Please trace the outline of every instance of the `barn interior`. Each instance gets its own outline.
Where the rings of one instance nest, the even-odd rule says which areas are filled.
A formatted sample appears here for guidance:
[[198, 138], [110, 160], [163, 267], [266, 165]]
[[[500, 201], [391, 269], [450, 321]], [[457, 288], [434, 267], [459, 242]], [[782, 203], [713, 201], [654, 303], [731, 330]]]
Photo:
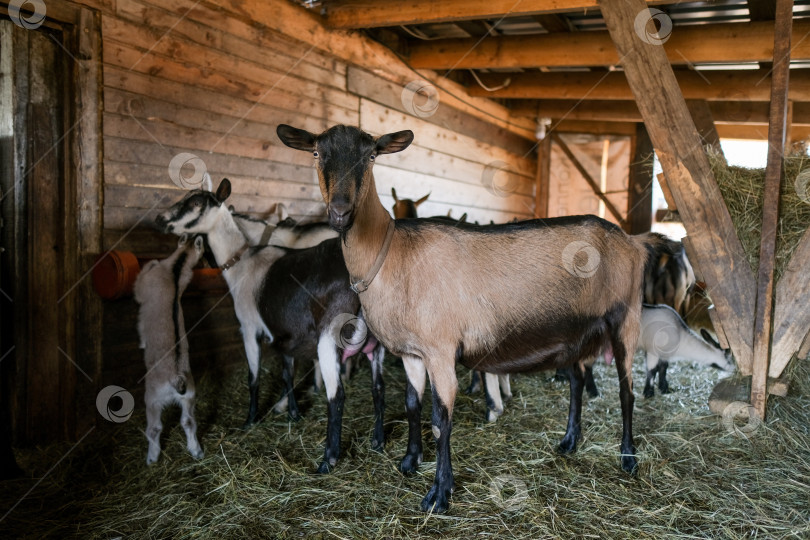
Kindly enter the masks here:
[[[0, 528], [8, 537], [287, 537], [301, 535], [348, 538], [511, 534], [517, 537], [680, 537], [693, 535], [799, 537], [810, 533], [806, 492], [810, 469], [810, 332], [810, 232], [810, 175], [806, 158], [810, 119], [810, 1], [476, 0], [377, 2], [370, 0], [18, 0], [0, 2], [0, 368], [4, 449]], [[415, 142], [404, 152], [381, 157], [374, 166], [378, 195], [387, 209], [399, 198], [420, 199], [419, 216], [448, 216], [482, 224], [593, 213], [636, 235], [655, 229], [682, 241], [703, 296], [696, 300], [721, 347], [732, 350], [738, 369], [731, 376], [694, 363], [671, 367], [673, 393], [642, 399], [643, 361], [635, 362], [638, 474], [632, 478], [618, 469], [619, 385], [610, 365], [595, 369], [600, 396], [586, 400], [581, 447], [572, 457], [555, 455], [568, 405], [568, 385], [545, 373], [513, 379], [513, 397], [497, 424], [485, 422], [483, 394], [459, 395], [454, 423], [457, 488], [448, 516], [425, 515], [416, 508], [436, 469], [431, 431], [424, 421], [425, 459], [417, 476], [404, 478], [395, 467], [406, 445], [405, 376], [398, 357], [386, 357], [386, 446], [380, 454], [369, 447], [372, 420], [368, 365], [361, 362], [347, 386], [343, 458], [331, 475], [314, 475], [323, 450], [327, 412], [323, 395], [309, 393], [315, 367], [300, 361], [296, 378], [304, 419], [296, 423], [270, 409], [282, 390], [280, 358], [264, 347], [259, 425], [241, 430], [248, 399], [244, 345], [228, 287], [215, 264], [202, 263], [182, 300], [192, 366], [198, 386], [197, 415], [205, 457], [197, 462], [187, 453], [178, 413], [167, 413], [162, 459], [145, 465], [144, 364], [131, 285], [143, 264], [172, 254], [178, 239], [154, 226], [156, 216], [201, 184], [204, 173], [233, 183], [228, 205], [253, 219], [277, 220], [282, 208], [298, 222], [323, 221], [325, 210], [311, 156], [285, 148], [275, 133], [280, 123], [320, 132], [336, 124], [355, 125], [375, 136], [410, 128]]]

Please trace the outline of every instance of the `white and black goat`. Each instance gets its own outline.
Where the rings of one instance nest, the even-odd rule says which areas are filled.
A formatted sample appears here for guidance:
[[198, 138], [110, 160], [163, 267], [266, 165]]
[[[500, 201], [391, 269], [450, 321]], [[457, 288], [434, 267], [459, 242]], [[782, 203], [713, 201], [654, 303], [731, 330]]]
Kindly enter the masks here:
[[162, 432], [161, 412], [168, 405], [178, 403], [182, 409], [181, 424], [186, 434], [188, 450], [196, 460], [204, 455], [196, 436], [196, 422], [194, 417], [195, 395], [195, 386], [189, 363], [188, 345], [180, 299], [192, 277], [192, 268], [199, 262], [204, 250], [203, 237], [197, 236], [190, 242], [188, 235], [183, 235], [175, 252], [166, 259], [149, 261], [141, 270], [134, 284], [134, 297], [139, 306], [138, 329], [146, 367], [145, 386], [148, 450], [146, 461], [150, 465], [158, 460], [160, 453], [160, 436]]
[[674, 309], [666, 305], [645, 305], [642, 310], [642, 320], [639, 348], [646, 352], [646, 377], [644, 391], [644, 397], [651, 397], [655, 394], [653, 382], [657, 374], [659, 390], [663, 393], [669, 393], [669, 386], [665, 376], [670, 362], [695, 362], [726, 371], [733, 371], [735, 367], [730, 350], [723, 350], [720, 346], [705, 330], [701, 330], [702, 337], [690, 329]]
[[[576, 365], [609, 347], [616, 357], [623, 425], [621, 466], [631, 473], [637, 464], [632, 434], [632, 356], [639, 334], [644, 262], [648, 254], [641, 243], [610, 223], [593, 215], [528, 221], [513, 224], [464, 228], [434, 220], [393, 220], [379, 200], [371, 167], [378, 156], [404, 150], [414, 139], [409, 130], [373, 137], [356, 127], [337, 125], [318, 135], [281, 124], [276, 131], [286, 146], [312, 153], [330, 224], [340, 232], [344, 258], [370, 330], [394, 353], [402, 356], [407, 377], [406, 408], [409, 425], [408, 449], [399, 466], [404, 474], [415, 471], [422, 459], [421, 402], [427, 373], [433, 396], [432, 429], [436, 443], [436, 473], [432, 487], [421, 503], [422, 510], [446, 511], [454, 485], [450, 454], [453, 407], [458, 386], [455, 362], [490, 373], [505, 374]], [[574, 450], [580, 433], [583, 378], [572, 378], [568, 426], [559, 450], [565, 454]]]
[[234, 301], [235, 312], [241, 326], [249, 368], [250, 406], [246, 424], [250, 425], [257, 420], [260, 355], [260, 340], [267, 338], [284, 359], [284, 390], [289, 400], [289, 415], [297, 417], [298, 411], [293, 392], [292, 369], [295, 357], [318, 358], [329, 404], [326, 451], [318, 472], [326, 472], [336, 463], [339, 453], [344, 392], [339, 375], [339, 363], [348, 355], [363, 351], [372, 363], [372, 391], [375, 409], [375, 423], [372, 446], [380, 449], [383, 445], [383, 397], [382, 362], [385, 350], [365, 328], [365, 324], [357, 317], [360, 307], [358, 296], [349, 288], [349, 277], [337, 237], [309, 249], [293, 250], [271, 246], [250, 247], [224, 203], [230, 194], [231, 183], [224, 178], [215, 194], [205, 190], [193, 190], [157, 218], [158, 225], [168, 233], [204, 233], [227, 282]]

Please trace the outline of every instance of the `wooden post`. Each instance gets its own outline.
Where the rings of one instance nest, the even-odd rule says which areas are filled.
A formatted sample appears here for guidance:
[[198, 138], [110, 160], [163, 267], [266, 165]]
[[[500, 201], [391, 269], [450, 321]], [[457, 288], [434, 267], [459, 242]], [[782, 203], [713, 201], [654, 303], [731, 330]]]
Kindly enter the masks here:
[[542, 140], [538, 141], [537, 154], [537, 161], [535, 210], [534, 214], [535, 218], [544, 218], [548, 217], [549, 190], [550, 182], [551, 148], [551, 137], [549, 133]]
[[760, 418], [764, 418], [767, 398], [766, 386], [771, 350], [776, 231], [778, 222], [783, 157], [787, 120], [790, 50], [793, 0], [777, 0], [774, 39], [774, 66], [772, 75], [770, 117], [768, 136], [768, 155], [765, 180], [762, 229], [757, 287], [757, 296], [753, 346], [753, 365], [751, 395], [751, 403]]
[[654, 156], [654, 150], [649, 136], [643, 123], [638, 123], [636, 130], [636, 134], [633, 139], [633, 146], [631, 152], [631, 161], [629, 170], [627, 227], [626, 231], [630, 234], [638, 234], [650, 231], [652, 220], [652, 183]]
[[650, 12], [643, 0], [598, 0], [609, 32], [618, 51], [627, 81], [633, 94], [673, 194], [678, 209], [694, 246], [698, 261], [718, 313], [723, 322], [724, 331], [742, 372], [746, 374], [751, 371], [754, 302], [755, 286], [751, 271], [727, 209], [723, 202], [697, 131], [663, 47], [647, 36], [636, 34], [635, 23], [638, 14]]

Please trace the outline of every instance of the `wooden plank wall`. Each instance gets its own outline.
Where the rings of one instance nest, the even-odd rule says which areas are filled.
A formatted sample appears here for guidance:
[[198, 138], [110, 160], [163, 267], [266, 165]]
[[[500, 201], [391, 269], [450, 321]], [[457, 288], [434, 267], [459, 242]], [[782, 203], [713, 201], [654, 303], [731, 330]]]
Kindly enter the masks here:
[[[360, 66], [352, 66], [311, 46], [255, 24], [213, 3], [179, 0], [168, 7], [156, 0], [77, 0], [101, 10], [103, 53], [103, 248], [134, 251], [138, 256], [159, 256], [170, 252], [176, 240], [150, 228], [156, 214], [186, 193], [170, 180], [168, 169], [173, 158], [183, 151], [198, 156], [217, 184], [222, 177], [231, 179], [234, 189], [230, 202], [239, 211], [267, 217], [279, 201], [286, 204], [294, 218], [317, 219], [324, 213], [310, 155], [283, 147], [275, 133], [276, 124], [285, 123], [317, 132], [337, 123], [356, 124], [373, 134], [412, 128], [417, 137], [413, 146], [400, 154], [382, 157], [375, 166], [379, 192], [386, 208], [392, 207], [391, 187], [396, 187], [400, 197], [417, 198], [431, 191], [430, 200], [419, 208], [423, 215], [468, 214], [470, 221], [490, 222], [532, 217], [534, 212], [535, 144], [483, 119], [441, 103], [426, 119], [410, 114], [402, 96], [403, 88]], [[191, 296], [184, 299], [187, 326], [205, 315], [206, 319], [190, 335], [192, 356], [199, 355], [198, 361], [242, 361], [244, 355], [230, 297], [212, 308], [212, 296]], [[127, 386], [143, 374], [135, 327], [136, 304], [130, 299], [104, 303], [104, 381]], [[179, 17], [181, 6], [189, 8]]]

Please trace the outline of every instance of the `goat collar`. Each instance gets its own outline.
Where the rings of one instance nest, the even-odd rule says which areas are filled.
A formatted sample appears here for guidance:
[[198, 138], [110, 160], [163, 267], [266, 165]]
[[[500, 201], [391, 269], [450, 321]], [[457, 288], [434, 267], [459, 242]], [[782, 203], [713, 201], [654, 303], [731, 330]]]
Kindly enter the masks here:
[[242, 256], [249, 247], [250, 246], [246, 243], [236, 251], [236, 252], [230, 259], [220, 266], [221, 270], [224, 271], [229, 269], [235, 265], [240, 261]]
[[366, 291], [373, 280], [376, 276], [384, 262], [392, 240], [395, 228], [394, 220], [390, 220], [388, 226], [384, 241], [373, 265], [366, 277], [363, 279], [356, 280], [352, 279], [351, 285], [351, 289], [358, 294]]

